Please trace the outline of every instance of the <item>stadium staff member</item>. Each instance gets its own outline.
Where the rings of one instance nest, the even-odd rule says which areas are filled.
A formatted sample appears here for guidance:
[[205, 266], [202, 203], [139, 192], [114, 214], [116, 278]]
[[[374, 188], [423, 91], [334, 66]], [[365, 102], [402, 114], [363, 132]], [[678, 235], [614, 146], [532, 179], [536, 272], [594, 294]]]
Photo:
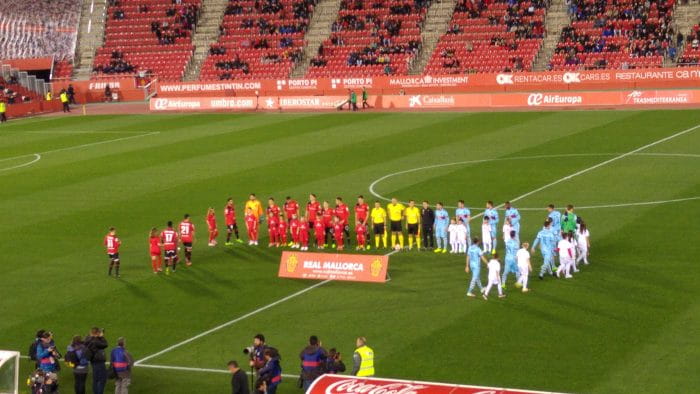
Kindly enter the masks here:
[[262, 221], [263, 215], [263, 210], [261, 202], [257, 199], [255, 194], [251, 193], [248, 200], [245, 205], [245, 212], [250, 209], [255, 217], [260, 221]]
[[232, 389], [232, 394], [250, 394], [250, 391], [248, 381], [246, 374], [239, 366], [238, 362], [234, 360], [228, 362], [228, 369], [232, 375], [231, 383]]
[[110, 364], [115, 374], [115, 394], [128, 394], [128, 388], [131, 383], [131, 368], [134, 361], [132, 355], [125, 349], [125, 339], [121, 337], [117, 339], [117, 347], [112, 350], [110, 358]]
[[0, 101], [0, 122], [5, 122], [7, 121], [6, 112], [6, 105], [5, 101], [1, 100]]
[[387, 210], [389, 217], [390, 221], [391, 241], [391, 245], [392, 249], [395, 248], [397, 236], [401, 249], [403, 249], [404, 244], [402, 219], [403, 219], [405, 207], [404, 205], [398, 202], [396, 198], [392, 198], [390, 203], [387, 206]]
[[317, 336], [314, 335], [309, 338], [309, 345], [304, 348], [300, 353], [301, 367], [301, 373], [302, 387], [305, 392], [308, 389], [314, 380], [323, 374], [322, 367], [327, 357], [327, 352], [323, 348]]
[[60, 95], [60, 100], [62, 104], [64, 113], [69, 112], [70, 112], [69, 99], [67, 92], [65, 90], [61, 90]]
[[357, 348], [353, 355], [353, 369], [350, 375], [361, 377], [369, 377], [374, 376], [375, 372], [374, 367], [374, 352], [366, 343], [366, 338], [362, 337], [357, 337], [356, 344]]
[[375, 200], [374, 207], [371, 211], [370, 215], [372, 223], [375, 242], [375, 246], [378, 250], [380, 243], [380, 236], [383, 242], [383, 247], [386, 248], [387, 246], [387, 237], [385, 225], [386, 225], [386, 210], [383, 209], [378, 201]]
[[421, 214], [421, 231], [423, 247], [432, 249], [434, 246], [434, 233], [435, 213], [433, 209], [429, 205], [428, 201], [423, 201], [422, 205]]

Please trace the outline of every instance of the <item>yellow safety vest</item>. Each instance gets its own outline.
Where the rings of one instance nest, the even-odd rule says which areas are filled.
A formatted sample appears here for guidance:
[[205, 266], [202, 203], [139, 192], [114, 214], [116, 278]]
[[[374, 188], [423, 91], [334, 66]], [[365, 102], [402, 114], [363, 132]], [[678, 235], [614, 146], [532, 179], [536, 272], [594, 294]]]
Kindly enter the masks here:
[[64, 103], [68, 102], [68, 97], [66, 93], [61, 93], [60, 95], [60, 99], [62, 103]]
[[362, 377], [370, 376], [374, 376], [375, 373], [374, 368], [374, 354], [373, 350], [366, 345], [356, 349], [356, 351], [361, 357], [361, 362], [359, 371], [357, 372], [357, 376]]
[[0, 113], [5, 113], [6, 111], [6, 104], [4, 102], [0, 102]]
[[46, 95], [46, 101], [50, 101], [52, 100], [52, 96], [51, 92], [47, 92]]

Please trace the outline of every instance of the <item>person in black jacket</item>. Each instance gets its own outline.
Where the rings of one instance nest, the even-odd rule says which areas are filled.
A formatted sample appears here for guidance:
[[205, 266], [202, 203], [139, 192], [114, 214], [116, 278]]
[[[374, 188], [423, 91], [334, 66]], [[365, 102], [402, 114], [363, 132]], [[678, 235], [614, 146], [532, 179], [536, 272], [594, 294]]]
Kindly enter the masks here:
[[232, 375], [231, 383], [232, 389], [232, 394], [250, 394], [249, 386], [247, 376], [245, 372], [240, 368], [238, 362], [234, 360], [228, 362], [228, 368]]
[[107, 379], [106, 359], [105, 350], [108, 346], [108, 342], [104, 337], [104, 330], [93, 326], [90, 333], [86, 338], [84, 342], [87, 350], [86, 354], [93, 370], [93, 394], [103, 394], [104, 392]]
[[422, 205], [421, 214], [421, 224], [422, 228], [421, 230], [423, 247], [432, 249], [434, 246], [434, 228], [435, 214], [433, 210], [430, 206], [428, 201], [423, 201]]

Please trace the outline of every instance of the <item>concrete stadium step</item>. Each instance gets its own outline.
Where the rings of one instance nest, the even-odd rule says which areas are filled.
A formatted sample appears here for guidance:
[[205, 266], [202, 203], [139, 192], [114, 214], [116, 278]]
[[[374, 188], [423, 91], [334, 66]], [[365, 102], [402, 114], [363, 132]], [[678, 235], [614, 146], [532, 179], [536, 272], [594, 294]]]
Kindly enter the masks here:
[[681, 1], [677, 3], [674, 13], [674, 21], [676, 25], [676, 33], [681, 32], [685, 39], [683, 45], [678, 50], [676, 59], [665, 59], [665, 64], [667, 60], [670, 66], [675, 66], [677, 62], [675, 61], [682, 56], [688, 35], [696, 24], [700, 23], [700, 0], [696, 0], [694, 1], [689, 1], [684, 4]]
[[572, 23], [568, 15], [565, 0], [554, 0], [547, 11], [545, 19], [545, 36], [542, 47], [536, 56], [536, 59], [533, 65], [533, 71], [543, 71], [547, 69], [559, 41], [562, 29]]
[[186, 81], [198, 80], [202, 65], [207, 57], [210, 45], [218, 40], [220, 32], [219, 27], [223, 20], [225, 11], [228, 4], [228, 0], [202, 0], [201, 11], [199, 19], [192, 39], [193, 45], [195, 47], [193, 55], [187, 65], [183, 79]]
[[81, 7], [81, 15], [75, 52], [73, 78], [80, 80], [89, 79], [91, 74], [96, 50], [103, 45], [107, 4], [107, 0], [91, 0], [89, 1], [83, 1]]
[[299, 60], [289, 75], [293, 78], [300, 78], [304, 76], [308, 70], [312, 58], [317, 54], [318, 48], [324, 40], [330, 36], [332, 23], [336, 20], [340, 9], [340, 0], [320, 0], [315, 8], [306, 33], [304, 37], [306, 43], [303, 52], [301, 60]]
[[421, 37], [422, 45], [409, 70], [409, 74], [414, 75], [421, 74], [427, 65], [436, 47], [440, 37], [446, 32], [455, 9], [458, 0], [445, 0], [439, 1], [435, 0], [429, 7], [421, 32]]

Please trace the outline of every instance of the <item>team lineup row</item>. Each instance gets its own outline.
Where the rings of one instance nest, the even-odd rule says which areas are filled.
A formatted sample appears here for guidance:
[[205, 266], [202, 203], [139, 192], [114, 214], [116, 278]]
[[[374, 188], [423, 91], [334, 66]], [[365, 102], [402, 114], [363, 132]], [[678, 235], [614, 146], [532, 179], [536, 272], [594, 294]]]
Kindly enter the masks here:
[[[472, 240], [469, 224], [472, 218], [470, 209], [460, 199], [452, 217], [440, 201], [433, 210], [428, 201], [423, 201], [420, 208], [411, 199], [407, 206], [393, 198], [385, 208], [377, 201], [371, 209], [362, 196], [358, 196], [354, 209], [355, 223], [356, 250], [367, 250], [371, 248], [368, 240], [371, 228], [376, 248], [404, 249], [404, 229], [407, 235], [409, 251], [414, 245], [421, 250], [431, 249], [437, 253], [448, 253], [448, 236], [450, 253], [468, 253], [467, 248], [476, 243]], [[259, 227], [266, 220], [269, 239], [268, 247], [287, 246], [301, 250], [308, 250], [311, 232], [314, 236], [316, 249], [335, 248], [342, 251], [350, 242], [350, 209], [341, 197], [336, 197], [334, 207], [327, 201], [319, 202], [314, 194], [310, 194], [305, 212], [301, 212], [300, 204], [288, 196], [281, 207], [270, 197], [266, 209], [254, 194], [250, 194], [244, 206], [248, 245], [258, 245]], [[180, 243], [184, 251], [186, 265], [192, 265], [192, 249], [195, 238], [195, 227], [189, 215], [186, 214], [175, 230], [172, 220], [168, 222], [165, 230], [152, 229], [149, 235], [149, 250], [154, 274], [162, 271], [162, 258], [166, 260], [165, 274], [175, 271], [179, 260]], [[573, 212], [573, 206], [569, 206], [563, 215], [549, 205], [547, 220], [550, 224], [551, 239], [540, 234], [533, 243], [533, 249], [539, 244], [544, 258], [553, 252], [562, 233], [574, 232], [582, 226], [585, 231], [585, 244], [589, 243], [585, 225]], [[497, 232], [499, 220], [499, 213], [492, 201], [488, 201], [484, 210], [480, 243], [482, 252], [495, 254], [498, 242]], [[505, 217], [502, 229], [507, 253], [509, 240], [519, 243], [520, 223], [520, 212], [509, 202], [504, 202]], [[243, 243], [239, 233], [233, 199], [229, 198], [224, 208], [224, 218], [226, 229], [226, 245], [231, 246], [234, 234], [236, 242]], [[122, 245], [115, 228], [111, 228], [103, 240], [110, 260], [109, 276], [114, 268], [119, 277], [119, 250]], [[209, 246], [216, 246], [219, 233], [214, 208], [209, 208], [206, 215]]]

